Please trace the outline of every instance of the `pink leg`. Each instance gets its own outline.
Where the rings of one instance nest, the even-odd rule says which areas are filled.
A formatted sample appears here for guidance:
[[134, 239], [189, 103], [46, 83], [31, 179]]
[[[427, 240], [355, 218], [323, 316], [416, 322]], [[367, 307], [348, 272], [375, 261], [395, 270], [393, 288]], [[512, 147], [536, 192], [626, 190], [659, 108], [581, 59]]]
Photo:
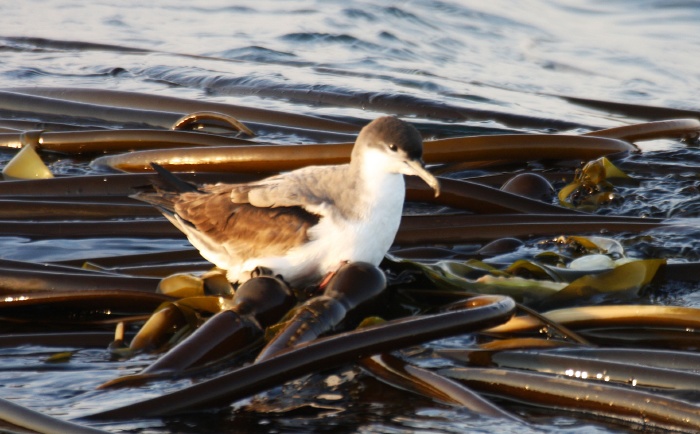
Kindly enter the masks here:
[[349, 261], [345, 260], [340, 262], [336, 270], [330, 272], [326, 274], [318, 286], [318, 291], [320, 292], [324, 291], [326, 287], [330, 282], [340, 268], [349, 263]]

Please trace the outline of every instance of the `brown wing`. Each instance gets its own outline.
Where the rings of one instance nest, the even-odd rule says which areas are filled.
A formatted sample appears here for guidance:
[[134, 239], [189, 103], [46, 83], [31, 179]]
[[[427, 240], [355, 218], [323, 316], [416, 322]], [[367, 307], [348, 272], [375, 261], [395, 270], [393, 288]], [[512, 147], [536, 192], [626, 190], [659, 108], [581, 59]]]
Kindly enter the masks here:
[[[243, 260], [253, 257], [274, 256], [282, 254], [291, 248], [308, 241], [307, 229], [319, 222], [319, 216], [308, 212], [297, 206], [270, 208], [260, 208], [246, 203], [238, 204], [231, 201], [231, 189], [235, 187], [220, 184], [206, 192], [196, 191], [177, 194], [165, 192], [153, 193], [140, 193], [134, 197], [155, 204], [165, 215], [178, 215], [184, 224], [197, 230], [197, 236], [205, 240], [207, 245], [225, 250], [226, 255], [233, 259]], [[183, 232], [188, 233], [187, 228], [179, 227]]]

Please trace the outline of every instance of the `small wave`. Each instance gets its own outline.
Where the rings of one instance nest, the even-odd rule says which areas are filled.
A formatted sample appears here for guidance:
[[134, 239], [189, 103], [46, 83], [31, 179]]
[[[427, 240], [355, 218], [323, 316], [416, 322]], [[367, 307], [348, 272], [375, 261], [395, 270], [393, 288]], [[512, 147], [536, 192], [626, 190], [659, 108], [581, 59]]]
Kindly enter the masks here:
[[255, 76], [243, 75], [238, 76], [224, 75], [200, 69], [158, 66], [144, 69], [139, 72], [152, 80], [160, 81], [171, 85], [202, 89], [208, 93], [222, 95], [252, 96], [290, 101], [315, 106], [345, 107], [408, 116], [413, 116], [450, 121], [496, 121], [512, 127], [541, 129], [564, 130], [579, 128], [591, 129], [591, 127], [574, 122], [472, 108], [446, 103], [440, 100], [423, 98], [408, 94], [377, 91], [371, 92], [334, 85], [318, 84], [289, 83], [278, 73], [270, 73], [264, 77], [259, 75]]
[[431, 28], [436, 28], [436, 26], [424, 20], [418, 16], [412, 13], [395, 6], [383, 8], [383, 12], [387, 15], [400, 19], [400, 20], [409, 22]]
[[354, 19], [363, 19], [369, 21], [374, 21], [378, 18], [373, 14], [364, 9], [354, 8], [348, 8], [341, 11], [347, 18]]
[[299, 57], [293, 53], [274, 50], [259, 46], [248, 46], [246, 47], [232, 49], [217, 53], [211, 55], [228, 59], [241, 60], [270, 63], [277, 62], [282, 62], [299, 63], [294, 61]]
[[309, 32], [298, 32], [296, 33], [290, 33], [282, 36], [281, 39], [288, 42], [312, 44], [335, 44], [344, 46], [357, 48], [360, 47], [365, 49], [376, 50], [382, 49], [379, 45], [365, 41], [359, 39], [347, 34], [336, 34]]
[[42, 76], [47, 76], [52, 74], [39, 68], [33, 67], [26, 67], [22, 68], [10, 70], [3, 73], [3, 76], [14, 79], [18, 79], [22, 80], [31, 79]]
[[109, 51], [132, 52], [146, 52], [151, 51], [138, 48], [116, 45], [77, 41], [29, 37], [0, 37], [0, 40], [4, 41], [9, 46], [21, 51], [33, 51], [37, 49], [64, 51], [85, 51], [92, 50]]

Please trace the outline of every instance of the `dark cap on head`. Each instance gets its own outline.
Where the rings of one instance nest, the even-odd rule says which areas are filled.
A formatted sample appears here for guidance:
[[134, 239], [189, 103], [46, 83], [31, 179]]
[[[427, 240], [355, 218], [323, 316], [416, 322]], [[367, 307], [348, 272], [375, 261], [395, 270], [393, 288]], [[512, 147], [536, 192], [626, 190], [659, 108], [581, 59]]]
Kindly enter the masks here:
[[393, 145], [395, 146], [412, 160], [417, 160], [421, 159], [423, 151], [422, 138], [420, 134], [414, 126], [401, 120], [394, 116], [385, 116], [376, 119], [363, 128], [358, 136], [357, 143], [369, 147], [373, 147], [381, 149]]

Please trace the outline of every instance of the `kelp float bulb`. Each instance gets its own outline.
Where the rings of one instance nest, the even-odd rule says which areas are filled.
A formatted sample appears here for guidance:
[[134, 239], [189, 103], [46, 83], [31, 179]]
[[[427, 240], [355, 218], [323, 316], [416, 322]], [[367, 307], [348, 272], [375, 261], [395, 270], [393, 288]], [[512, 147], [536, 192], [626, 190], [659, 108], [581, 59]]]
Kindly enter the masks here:
[[51, 172], [31, 145], [25, 145], [8, 163], [2, 171], [3, 176], [5, 180], [22, 179], [43, 179], [54, 178]]
[[551, 203], [554, 198], [556, 193], [549, 181], [540, 175], [532, 173], [522, 173], [514, 176], [504, 183], [500, 190], [545, 202]]

